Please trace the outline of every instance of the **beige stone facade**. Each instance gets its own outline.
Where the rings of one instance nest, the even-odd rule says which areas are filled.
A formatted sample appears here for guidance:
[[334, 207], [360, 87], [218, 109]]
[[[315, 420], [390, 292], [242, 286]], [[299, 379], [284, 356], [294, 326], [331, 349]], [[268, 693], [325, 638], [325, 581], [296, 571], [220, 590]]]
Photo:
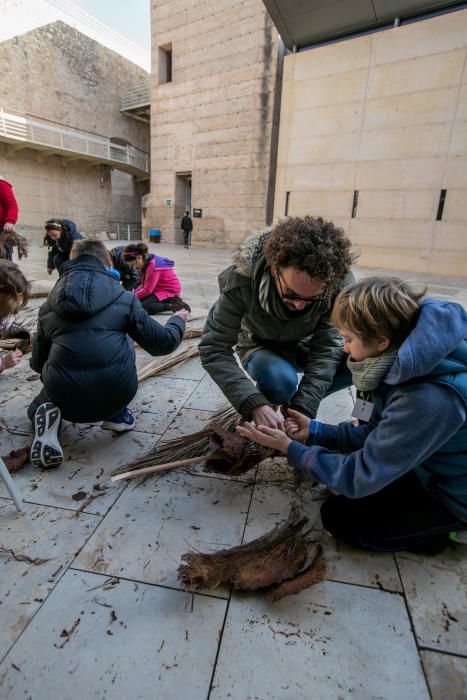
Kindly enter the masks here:
[[[120, 112], [121, 93], [147, 77], [147, 73], [129, 61], [61, 22], [56, 22], [0, 43], [0, 69], [2, 76], [2, 92], [0, 98], [0, 110], [23, 118], [36, 120], [53, 129], [76, 129], [80, 136], [114, 139], [119, 144], [129, 144], [143, 151], [149, 151], [149, 126]], [[58, 155], [53, 148], [38, 150], [19, 143], [0, 143], [0, 175], [12, 183], [19, 204], [20, 212], [17, 229], [32, 238], [40, 239], [43, 234], [43, 221], [52, 216], [74, 219], [87, 236], [107, 231], [111, 220], [141, 221], [141, 198], [148, 190], [148, 182], [139, 182], [131, 175], [113, 170], [111, 165], [88, 162], [78, 154]]]
[[[190, 180], [191, 184], [191, 206], [202, 210], [202, 218], [194, 218], [193, 242], [197, 245], [231, 246], [243, 238], [248, 230], [264, 227], [267, 217], [266, 210], [270, 172], [271, 138], [278, 46], [277, 34], [261, 0], [206, 0], [175, 0], [171, 2], [152, 1], [152, 68], [153, 84], [151, 104], [151, 190], [144, 203], [144, 227], [160, 229], [165, 240], [181, 242], [179, 223], [185, 207], [190, 205]], [[166, 78], [167, 56], [171, 50], [172, 81], [160, 84]]]
[[[455, 275], [465, 275], [467, 257], [467, 9], [290, 55], [285, 58], [274, 216], [276, 221], [285, 214], [286, 198], [290, 215], [323, 215], [342, 225], [360, 251], [362, 264], [367, 265]], [[437, 220], [441, 190], [447, 191], [441, 220]], [[359, 193], [357, 207], [352, 218], [355, 190]]]

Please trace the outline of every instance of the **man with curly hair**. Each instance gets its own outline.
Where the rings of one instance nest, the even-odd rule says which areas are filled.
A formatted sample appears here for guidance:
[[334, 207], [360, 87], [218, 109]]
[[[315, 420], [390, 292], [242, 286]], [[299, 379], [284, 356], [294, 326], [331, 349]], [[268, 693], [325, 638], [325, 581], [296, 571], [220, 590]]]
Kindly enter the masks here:
[[[248, 237], [233, 254], [233, 264], [219, 275], [220, 296], [210, 310], [199, 347], [203, 366], [243, 418], [273, 428], [282, 426], [282, 420], [275, 407], [286, 404], [314, 419], [323, 396], [351, 384], [350, 374], [345, 366], [342, 337], [329, 321], [333, 305], [338, 290], [352, 282], [350, 242], [342, 230], [330, 221], [308, 217], [283, 219], [271, 230]], [[234, 349], [247, 373], [257, 384], [252, 383], [237, 362]], [[304, 373], [299, 385], [297, 372]]]

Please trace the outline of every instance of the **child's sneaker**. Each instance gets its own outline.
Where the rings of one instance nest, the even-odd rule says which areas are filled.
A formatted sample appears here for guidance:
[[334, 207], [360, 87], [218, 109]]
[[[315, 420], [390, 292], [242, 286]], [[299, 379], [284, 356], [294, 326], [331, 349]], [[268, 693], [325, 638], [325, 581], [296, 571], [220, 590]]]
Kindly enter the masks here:
[[118, 414], [106, 421], [101, 424], [101, 428], [111, 430], [118, 432], [122, 432], [130, 430], [134, 428], [135, 424], [135, 420], [131, 411], [131, 410], [126, 407], [122, 412]]
[[35, 434], [31, 449], [31, 462], [36, 467], [41, 467], [50, 468], [57, 467], [63, 462], [63, 451], [59, 442], [58, 435], [61, 422], [61, 413], [59, 409], [51, 403], [44, 403], [39, 406], [34, 416]]

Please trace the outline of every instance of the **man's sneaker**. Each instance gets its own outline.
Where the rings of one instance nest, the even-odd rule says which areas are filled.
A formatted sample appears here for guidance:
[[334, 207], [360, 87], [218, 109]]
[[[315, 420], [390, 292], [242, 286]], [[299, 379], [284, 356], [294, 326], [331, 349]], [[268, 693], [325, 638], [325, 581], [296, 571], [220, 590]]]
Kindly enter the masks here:
[[39, 406], [34, 416], [35, 434], [31, 449], [31, 461], [35, 467], [41, 467], [50, 468], [57, 467], [63, 462], [63, 451], [59, 442], [58, 435], [61, 422], [61, 413], [59, 409], [51, 403], [44, 403]]
[[179, 297], [175, 296], [171, 305], [171, 310], [176, 312], [177, 311], [184, 309], [188, 311], [189, 312], [191, 312], [191, 307]]
[[131, 411], [131, 410], [126, 407], [122, 412], [118, 414], [106, 421], [101, 424], [102, 429], [112, 430], [118, 432], [122, 432], [130, 430], [135, 427], [135, 420]]

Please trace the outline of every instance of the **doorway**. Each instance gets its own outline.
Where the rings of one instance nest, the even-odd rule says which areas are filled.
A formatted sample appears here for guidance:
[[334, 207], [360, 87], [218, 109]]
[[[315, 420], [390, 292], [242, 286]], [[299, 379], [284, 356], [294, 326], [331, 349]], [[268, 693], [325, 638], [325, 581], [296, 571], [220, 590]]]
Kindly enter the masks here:
[[185, 211], [189, 212], [191, 217], [192, 191], [192, 173], [191, 172], [180, 172], [176, 173], [175, 192], [174, 221], [174, 228], [175, 234], [174, 239], [176, 244], [183, 245], [183, 234], [180, 227], [180, 223], [181, 219], [184, 215]]

